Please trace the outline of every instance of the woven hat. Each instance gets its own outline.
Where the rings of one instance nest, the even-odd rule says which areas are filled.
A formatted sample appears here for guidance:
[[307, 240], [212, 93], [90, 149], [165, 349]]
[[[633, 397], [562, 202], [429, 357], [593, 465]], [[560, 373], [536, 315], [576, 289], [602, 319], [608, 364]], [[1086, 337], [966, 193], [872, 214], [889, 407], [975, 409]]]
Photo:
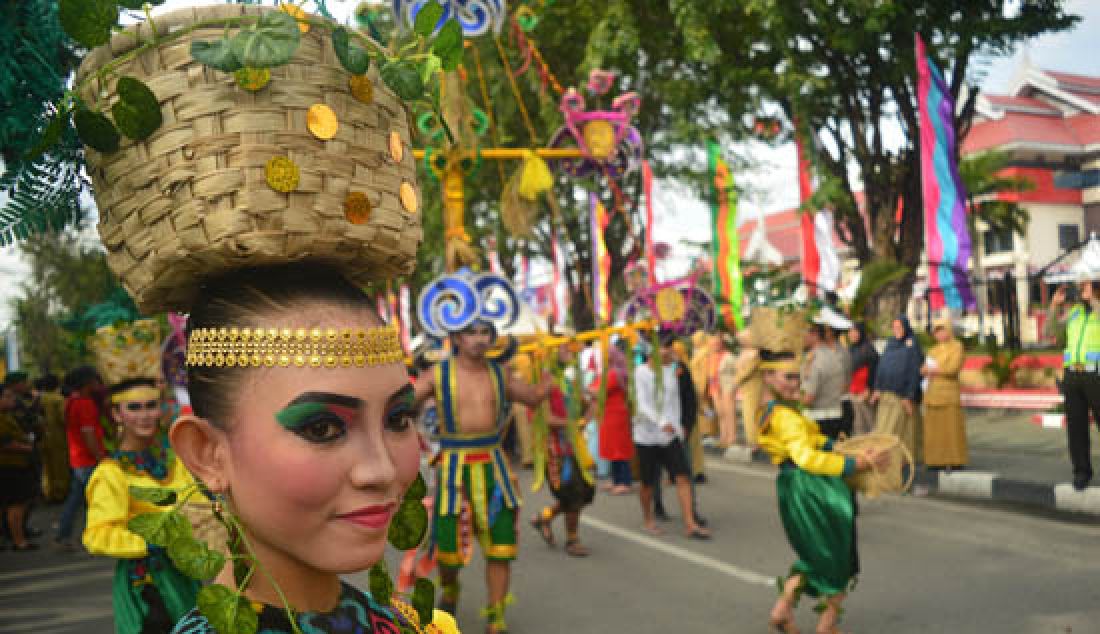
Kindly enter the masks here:
[[[149, 23], [129, 26], [86, 57], [77, 74], [78, 83], [91, 76], [80, 98], [107, 111], [118, 102], [118, 77], [135, 76], [151, 89], [161, 109], [163, 124], [145, 140], [122, 139], [120, 149], [107, 155], [87, 148], [87, 163], [100, 215], [99, 232], [107, 250], [108, 263], [145, 314], [168, 310], [188, 312], [204, 278], [238, 268], [310, 260], [332, 265], [355, 284], [411, 272], [421, 237], [420, 201], [411, 149], [408, 113], [403, 103], [370, 70], [367, 83], [342, 69], [331, 41], [317, 27], [305, 32], [290, 62], [270, 69], [270, 81], [253, 91], [255, 85], [199, 63], [191, 54], [192, 42], [219, 40], [225, 28], [215, 24], [125, 58], [153, 36]], [[159, 33], [193, 28], [196, 24], [276, 10], [237, 4], [183, 9], [155, 17]], [[106, 79], [93, 77], [109, 63], [118, 66]]]
[[106, 385], [111, 386], [133, 379], [159, 379], [162, 375], [161, 350], [162, 340], [158, 321], [150, 319], [143, 319], [136, 322], [100, 327], [88, 342], [89, 349], [95, 354], [96, 368]]

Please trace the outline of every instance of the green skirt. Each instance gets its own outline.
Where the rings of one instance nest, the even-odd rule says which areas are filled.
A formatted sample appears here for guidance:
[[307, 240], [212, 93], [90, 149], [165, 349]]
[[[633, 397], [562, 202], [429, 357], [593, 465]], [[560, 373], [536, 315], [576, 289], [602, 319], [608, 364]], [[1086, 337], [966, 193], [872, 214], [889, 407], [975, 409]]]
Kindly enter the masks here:
[[196, 605], [196, 597], [200, 587], [199, 582], [187, 577], [177, 570], [162, 552], [139, 559], [122, 559], [117, 562], [113, 585], [113, 602], [116, 634], [146, 634], [170, 632], [178, 621]]
[[841, 477], [815, 475], [792, 465], [785, 465], [780, 471], [777, 482], [778, 500], [781, 519], [789, 542], [798, 556], [798, 561], [791, 567], [791, 573], [804, 576], [803, 592], [811, 596], [830, 596], [846, 592], [852, 579], [858, 572], [855, 526], [855, 507], [853, 494]]

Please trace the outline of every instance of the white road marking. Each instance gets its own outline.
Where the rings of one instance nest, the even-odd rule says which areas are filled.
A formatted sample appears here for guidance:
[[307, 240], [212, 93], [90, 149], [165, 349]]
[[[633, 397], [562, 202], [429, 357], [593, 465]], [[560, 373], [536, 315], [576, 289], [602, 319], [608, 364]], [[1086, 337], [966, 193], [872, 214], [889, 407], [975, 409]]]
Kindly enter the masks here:
[[579, 522], [618, 537], [712, 570], [746, 583], [767, 586], [774, 586], [775, 578], [729, 564], [708, 556], [704, 555], [667, 543], [633, 530], [623, 528], [587, 515], [582, 515]]

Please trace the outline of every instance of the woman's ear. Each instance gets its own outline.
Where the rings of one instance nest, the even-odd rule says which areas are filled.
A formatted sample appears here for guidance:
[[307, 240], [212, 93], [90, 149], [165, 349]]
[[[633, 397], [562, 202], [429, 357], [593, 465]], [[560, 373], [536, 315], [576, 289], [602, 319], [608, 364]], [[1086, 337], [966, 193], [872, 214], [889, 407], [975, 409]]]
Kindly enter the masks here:
[[212, 492], [221, 493], [227, 490], [229, 481], [227, 444], [225, 432], [204, 419], [189, 415], [185, 415], [178, 418], [173, 424], [169, 432], [170, 443], [178, 458], [182, 460], [190, 472]]

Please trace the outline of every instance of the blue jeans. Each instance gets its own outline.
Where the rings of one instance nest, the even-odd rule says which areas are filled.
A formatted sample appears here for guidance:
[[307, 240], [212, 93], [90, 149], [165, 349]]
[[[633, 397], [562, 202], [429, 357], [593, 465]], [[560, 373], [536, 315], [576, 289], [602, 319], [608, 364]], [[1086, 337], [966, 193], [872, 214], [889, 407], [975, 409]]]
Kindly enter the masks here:
[[629, 460], [615, 460], [611, 462], [611, 476], [613, 484], [619, 486], [630, 486], [632, 483], [632, 478], [631, 465]]
[[72, 475], [69, 492], [64, 504], [59, 526], [58, 540], [67, 541], [71, 539], [73, 531], [76, 515], [86, 510], [85, 490], [91, 475], [95, 467], [81, 467], [72, 469]]

